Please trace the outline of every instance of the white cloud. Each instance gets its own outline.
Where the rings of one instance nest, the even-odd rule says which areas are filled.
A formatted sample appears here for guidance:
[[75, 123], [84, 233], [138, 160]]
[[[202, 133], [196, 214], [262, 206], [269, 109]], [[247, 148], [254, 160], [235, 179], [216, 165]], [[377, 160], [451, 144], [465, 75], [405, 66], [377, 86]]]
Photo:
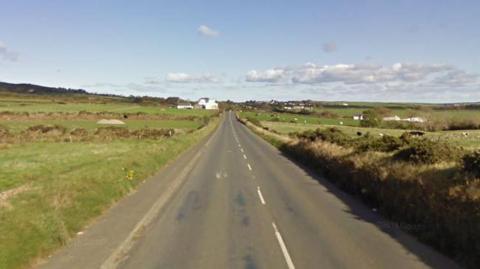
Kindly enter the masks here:
[[281, 81], [284, 77], [286, 74], [285, 70], [280, 68], [273, 68], [275, 69], [270, 69], [263, 71], [252, 70], [247, 73], [246, 77], [246, 81], [251, 82], [268, 82], [272, 83]]
[[209, 74], [197, 75], [192, 75], [184, 73], [168, 73], [165, 79], [167, 82], [182, 83], [194, 83], [192, 82], [199, 83], [214, 83], [220, 81], [214, 76]]
[[197, 31], [202, 35], [208, 37], [216, 37], [220, 35], [221, 34], [217, 31], [205, 25], [202, 25], [198, 27]]
[[440, 85], [458, 86], [479, 85], [480, 83], [480, 76], [476, 74], [469, 74], [462, 70], [453, 70], [440, 77], [436, 78], [433, 82]]
[[475, 79], [477, 77], [460, 73], [455, 73], [459, 70], [449, 65], [437, 64], [408, 64], [396, 63], [391, 66], [387, 66], [368, 64], [347, 64], [325, 65], [319, 65], [312, 63], [308, 63], [301, 66], [293, 66], [282, 68], [276, 68], [263, 71], [253, 70], [247, 73], [246, 81], [251, 82], [278, 82], [283, 81], [296, 84], [313, 84], [332, 83], [355, 84], [369, 84], [378, 83], [401, 82], [407, 83], [425, 81], [431, 78], [436, 78], [446, 74], [451, 74], [448, 80], [453, 80], [454, 74], [457, 80]]
[[337, 44], [334, 42], [327, 42], [329, 43], [324, 43], [322, 47], [323, 51], [327, 53], [331, 53], [336, 51], [337, 49]]
[[429, 102], [468, 101], [480, 99], [480, 75], [467, 72], [451, 65], [437, 64], [396, 63], [392, 65], [350, 64], [318, 65], [311, 62], [303, 65], [279, 67], [262, 71], [254, 70], [248, 72], [245, 79], [246, 83], [253, 82], [266, 82], [262, 85], [269, 91], [271, 96], [278, 98], [284, 95], [286, 99], [305, 98], [328, 100], [335, 100], [406, 101], [425, 101]]
[[0, 59], [2, 59], [6, 61], [10, 61], [15, 62], [18, 60], [18, 53], [10, 50], [4, 43], [0, 41]]

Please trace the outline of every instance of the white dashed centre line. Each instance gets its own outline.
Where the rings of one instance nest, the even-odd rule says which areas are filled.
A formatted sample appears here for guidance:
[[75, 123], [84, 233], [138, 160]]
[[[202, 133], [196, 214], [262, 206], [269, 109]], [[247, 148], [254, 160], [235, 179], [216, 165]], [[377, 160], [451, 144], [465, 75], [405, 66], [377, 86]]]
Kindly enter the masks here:
[[289, 269], [295, 269], [295, 267], [291, 258], [289, 254], [285, 244], [281, 235], [276, 226], [274, 222], [272, 222], [272, 225], [275, 231], [275, 234], [278, 242], [280, 246], [286, 262]]
[[259, 186], [257, 188], [257, 192], [259, 196], [260, 200], [263, 205], [267, 204], [266, 203], [264, 199]]
[[248, 167], [251, 172], [252, 168], [250, 165], [250, 164], [247, 164]]
[[247, 156], [244, 154], [243, 153], [243, 158], [246, 159], [247, 159]]

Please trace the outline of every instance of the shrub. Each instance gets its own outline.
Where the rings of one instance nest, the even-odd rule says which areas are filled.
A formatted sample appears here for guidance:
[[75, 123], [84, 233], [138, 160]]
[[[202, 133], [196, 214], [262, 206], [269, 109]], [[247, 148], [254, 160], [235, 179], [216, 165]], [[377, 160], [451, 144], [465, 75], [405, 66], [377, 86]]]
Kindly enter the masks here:
[[207, 125], [208, 125], [208, 124], [210, 121], [210, 117], [208, 116], [203, 116], [201, 119], [201, 126], [203, 127]]
[[263, 127], [261, 123], [257, 118], [253, 117], [247, 117], [247, 120], [253, 124], [259, 127]]
[[298, 137], [302, 139], [306, 139], [311, 141], [320, 140], [344, 146], [348, 145], [351, 139], [349, 136], [344, 133], [339, 129], [334, 127], [330, 128], [328, 128], [323, 130], [317, 129], [313, 131], [314, 130], [308, 130], [304, 132], [297, 135]]
[[135, 136], [140, 139], [143, 138], [147, 138], [156, 139], [162, 137], [169, 137], [174, 135], [176, 130], [172, 129], [140, 129], [132, 132], [131, 131], [131, 135]]
[[62, 126], [58, 125], [35, 125], [35, 126], [28, 127], [26, 131], [29, 133], [33, 133], [52, 134], [56, 135], [59, 134], [65, 134], [66, 132], [66, 128]]
[[363, 127], [377, 127], [380, 125], [381, 121], [380, 116], [376, 111], [372, 110], [367, 110], [363, 112], [363, 116], [364, 118], [361, 122], [360, 120], [360, 125]]
[[448, 122], [448, 130], [466, 130], [479, 129], [480, 127], [480, 122], [477, 120], [471, 119], [457, 120], [453, 119]]
[[338, 114], [335, 113], [327, 110], [325, 111], [323, 111], [320, 113], [319, 114], [321, 117], [326, 118], [334, 119], [339, 118]]
[[2, 125], [0, 125], [0, 137], [6, 137], [10, 135], [10, 133], [7, 127], [6, 127]]
[[418, 164], [432, 164], [444, 161], [454, 161], [458, 160], [460, 153], [459, 149], [448, 144], [438, 141], [432, 141], [428, 139], [418, 139], [412, 141], [409, 146], [403, 149], [396, 153], [394, 157], [399, 160], [402, 160]]
[[88, 131], [86, 129], [82, 128], [77, 128], [73, 129], [70, 133], [70, 135], [75, 136], [81, 137], [88, 136]]
[[270, 121], [275, 122], [279, 122], [280, 120], [281, 119], [277, 116], [273, 117], [270, 119]]
[[96, 129], [95, 134], [96, 136], [105, 137], [123, 137], [125, 138], [130, 136], [130, 133], [128, 129], [127, 128], [119, 127], [109, 126], [107, 127], [100, 127]]
[[397, 137], [386, 135], [380, 138], [375, 138], [369, 135], [364, 136], [359, 138], [354, 141], [354, 146], [357, 151], [362, 152], [370, 151], [391, 152], [399, 149], [407, 143], [405, 141]]
[[474, 174], [476, 176], [480, 176], [480, 151], [477, 151], [464, 155], [462, 159], [463, 163], [463, 167], [464, 171]]
[[386, 107], [376, 107], [372, 109], [374, 110], [376, 114], [383, 116], [393, 115], [392, 114], [392, 110]]

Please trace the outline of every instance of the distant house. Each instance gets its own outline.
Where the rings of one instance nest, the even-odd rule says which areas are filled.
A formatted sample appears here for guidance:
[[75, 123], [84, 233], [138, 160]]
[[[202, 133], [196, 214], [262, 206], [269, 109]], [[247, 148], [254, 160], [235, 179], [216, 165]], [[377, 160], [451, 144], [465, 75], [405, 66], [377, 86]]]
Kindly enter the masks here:
[[299, 103], [285, 103], [287, 104], [283, 106], [284, 111], [285, 110], [296, 111], [300, 112], [301, 111], [311, 111], [313, 110], [313, 106], [309, 104]]
[[361, 121], [364, 120], [364, 115], [362, 114], [358, 114], [353, 116], [353, 120], [357, 120]]
[[215, 110], [219, 109], [218, 104], [214, 99], [206, 98], [201, 98], [196, 105], [196, 107], [209, 110]]
[[383, 117], [383, 121], [399, 121], [402, 119], [398, 116], [397, 115], [393, 116]]
[[193, 106], [189, 103], [181, 103], [177, 105], [177, 109], [193, 109]]

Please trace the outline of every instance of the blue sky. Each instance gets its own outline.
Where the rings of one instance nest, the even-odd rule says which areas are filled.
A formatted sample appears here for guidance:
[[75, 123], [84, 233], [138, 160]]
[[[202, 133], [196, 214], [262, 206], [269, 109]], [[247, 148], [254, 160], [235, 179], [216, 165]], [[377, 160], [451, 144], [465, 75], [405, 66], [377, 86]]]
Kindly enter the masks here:
[[440, 102], [461, 101], [480, 101], [480, 1], [353, 1], [103, 1], [0, 1], [0, 81], [34, 83], [44, 85], [86, 89], [91, 91], [121, 94], [173, 96], [195, 99], [202, 96], [210, 96], [219, 99], [247, 100], [292, 99]]

